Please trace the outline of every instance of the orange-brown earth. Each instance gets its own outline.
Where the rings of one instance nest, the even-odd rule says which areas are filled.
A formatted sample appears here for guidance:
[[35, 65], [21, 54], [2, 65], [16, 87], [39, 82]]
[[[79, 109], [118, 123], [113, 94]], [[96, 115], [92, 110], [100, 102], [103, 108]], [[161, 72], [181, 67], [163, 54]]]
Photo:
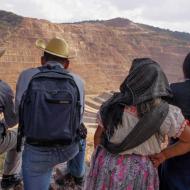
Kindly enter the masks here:
[[68, 43], [69, 43], [71, 51], [76, 55], [75, 59], [71, 60], [71, 69], [81, 75], [86, 82], [86, 94], [99, 93], [106, 90], [115, 90], [127, 74], [130, 65], [133, 58], [138, 57], [150, 57], [159, 62], [164, 69], [170, 81], [176, 81], [182, 79], [181, 65], [184, 57], [190, 49], [190, 34], [177, 32], [173, 32], [145, 25], [135, 23], [127, 19], [118, 18], [105, 21], [89, 21], [77, 23], [63, 24], [52, 23], [48, 21], [23, 17], [4, 11], [0, 11], [0, 47], [6, 48], [6, 53], [0, 60], [0, 76], [14, 87], [19, 73], [25, 68], [32, 67], [39, 65], [41, 52], [35, 46], [36, 39], [41, 38], [47, 40], [55, 36], [65, 38]]
[[181, 68], [184, 57], [190, 50], [190, 34], [178, 32], [174, 32], [132, 22], [127, 19], [117, 18], [105, 21], [87, 21], [76, 23], [67, 23], [62, 24], [52, 23], [46, 20], [42, 20], [23, 17], [4, 11], [0, 11], [0, 47], [6, 48], [6, 53], [0, 60], [0, 73], [1, 79], [5, 80], [15, 89], [16, 81], [20, 72], [24, 69], [37, 66], [40, 64], [41, 51], [35, 47], [35, 40], [41, 38], [47, 40], [53, 37], [61, 37], [66, 39], [70, 46], [71, 52], [76, 56], [71, 61], [71, 70], [82, 76], [86, 84], [86, 95], [87, 93], [86, 103], [85, 122], [89, 129], [87, 141], [87, 150], [86, 159], [88, 163], [93, 149], [93, 138], [95, 119], [95, 114], [103, 99], [107, 99], [105, 94], [99, 97], [90, 94], [100, 94], [105, 91], [116, 90], [121, 82], [127, 74], [132, 60], [137, 57], [150, 57], [159, 62], [169, 78], [170, 82], [180, 81], [183, 78]]

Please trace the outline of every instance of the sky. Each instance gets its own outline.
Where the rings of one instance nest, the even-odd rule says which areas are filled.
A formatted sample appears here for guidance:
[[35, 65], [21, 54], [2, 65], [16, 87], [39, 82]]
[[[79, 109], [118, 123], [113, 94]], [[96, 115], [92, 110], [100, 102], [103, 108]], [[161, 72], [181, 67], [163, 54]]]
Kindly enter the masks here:
[[62, 23], [69, 22], [73, 22], [87, 20], [106, 20], [117, 17], [128, 18], [134, 22], [148, 24], [157, 27], [168, 29], [175, 31], [187, 32], [190, 33], [190, 0], [0, 0], [0, 10], [10, 11], [22, 16], [50, 20], [48, 21]]

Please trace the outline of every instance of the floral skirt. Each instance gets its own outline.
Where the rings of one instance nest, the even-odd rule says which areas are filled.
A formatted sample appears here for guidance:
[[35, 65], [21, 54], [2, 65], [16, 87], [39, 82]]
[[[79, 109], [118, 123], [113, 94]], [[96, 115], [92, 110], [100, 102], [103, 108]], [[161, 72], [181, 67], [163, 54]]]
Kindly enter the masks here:
[[93, 154], [91, 162], [91, 166], [85, 182], [84, 189], [87, 190], [159, 190], [159, 182], [157, 169], [153, 166], [151, 161], [147, 156], [133, 155], [115, 155], [110, 153], [103, 148], [102, 147], [98, 147]]

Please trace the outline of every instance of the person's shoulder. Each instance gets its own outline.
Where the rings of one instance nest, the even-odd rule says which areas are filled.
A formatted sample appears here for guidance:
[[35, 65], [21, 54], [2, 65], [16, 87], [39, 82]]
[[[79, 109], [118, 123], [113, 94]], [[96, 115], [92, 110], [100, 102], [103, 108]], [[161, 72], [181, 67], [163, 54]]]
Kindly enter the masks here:
[[184, 125], [185, 119], [181, 111], [181, 109], [176, 106], [172, 105], [169, 104], [169, 111], [167, 116], [164, 121], [162, 125], [161, 130], [163, 134], [167, 134], [170, 137], [174, 137], [175, 139], [178, 135], [179, 137], [180, 132]]
[[183, 86], [185, 83], [185, 81], [181, 82], [171, 83], [170, 85], [171, 89], [179, 88]]
[[80, 79], [81, 80], [82, 80], [81, 76], [80, 76], [77, 74], [69, 71], [69, 74], [75, 77], [76, 78]]
[[169, 113], [171, 114], [176, 113], [177, 114], [181, 114], [181, 109], [178, 107], [174, 105], [170, 104], [169, 105]]
[[26, 82], [32, 78], [33, 76], [39, 72], [39, 69], [37, 68], [28, 68], [30, 69], [23, 70], [20, 74], [18, 80], [19, 84], [20, 82], [24, 82], [25, 81]]
[[31, 73], [36, 73], [40, 70], [37, 68], [29, 68], [24, 70], [20, 73], [20, 77], [21, 76], [27, 75]]
[[0, 84], [3, 86], [5, 86], [11, 88], [9, 84], [3, 80], [0, 80]]
[[19, 86], [26, 86], [33, 76], [39, 72], [39, 69], [37, 68], [28, 68], [30, 69], [23, 70], [20, 74], [17, 81], [17, 89], [18, 87]]
[[170, 85], [172, 93], [173, 93], [174, 97], [174, 99], [177, 98], [179, 98], [185, 94], [185, 95], [189, 94], [190, 85], [190, 81], [186, 81], [182, 82], [174, 83]]
[[0, 86], [1, 90], [11, 91], [12, 93], [12, 89], [8, 83], [3, 80], [0, 81]]
[[79, 76], [79, 75], [75, 73], [69, 72], [70, 75], [73, 76], [74, 80], [76, 80], [84, 84], [84, 80], [80, 77], [82, 76]]
[[184, 118], [180, 108], [174, 105], [169, 104], [169, 110], [167, 116], [165, 120], [165, 123], [169, 126], [175, 123], [176, 121], [183, 120]]

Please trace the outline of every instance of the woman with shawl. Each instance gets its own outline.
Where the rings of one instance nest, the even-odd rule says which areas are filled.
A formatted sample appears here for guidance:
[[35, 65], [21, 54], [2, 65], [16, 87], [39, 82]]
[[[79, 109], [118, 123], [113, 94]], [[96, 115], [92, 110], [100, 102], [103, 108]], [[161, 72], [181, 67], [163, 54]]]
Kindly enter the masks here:
[[[166, 77], [159, 65], [154, 61], [148, 58], [135, 59], [132, 64], [129, 74], [120, 87], [120, 92], [114, 93], [112, 97], [103, 103], [98, 114], [98, 127], [95, 133], [94, 140], [95, 149], [92, 157], [90, 170], [85, 182], [84, 190], [159, 190], [159, 182], [157, 168], [154, 166], [157, 166], [166, 159], [176, 155], [183, 154], [190, 150], [190, 129], [179, 108], [168, 104], [167, 100], [171, 98], [170, 88]], [[179, 137], [179, 142], [161, 151], [161, 144], [166, 134], [167, 135], [174, 138]]]

